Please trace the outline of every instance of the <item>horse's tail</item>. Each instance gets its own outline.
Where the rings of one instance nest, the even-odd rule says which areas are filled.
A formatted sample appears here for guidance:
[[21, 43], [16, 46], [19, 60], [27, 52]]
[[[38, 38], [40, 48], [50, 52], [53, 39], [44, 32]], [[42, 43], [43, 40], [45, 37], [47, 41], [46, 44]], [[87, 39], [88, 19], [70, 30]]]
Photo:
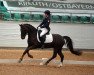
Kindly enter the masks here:
[[73, 48], [73, 43], [71, 38], [67, 36], [63, 36], [63, 38], [65, 41], [65, 43], [70, 50], [71, 52], [72, 53], [79, 56], [80, 55], [83, 53], [80, 51], [75, 51]]

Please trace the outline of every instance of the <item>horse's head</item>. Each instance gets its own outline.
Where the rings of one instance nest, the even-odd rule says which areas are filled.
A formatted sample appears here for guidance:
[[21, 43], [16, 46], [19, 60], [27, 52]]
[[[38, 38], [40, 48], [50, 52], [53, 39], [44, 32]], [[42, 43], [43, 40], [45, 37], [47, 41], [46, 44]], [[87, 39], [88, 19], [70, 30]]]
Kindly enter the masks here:
[[26, 35], [29, 33], [31, 33], [37, 29], [32, 26], [33, 25], [27, 24], [21, 24], [19, 25], [20, 27], [21, 35], [21, 39], [25, 39]]
[[27, 27], [23, 24], [18, 25], [20, 26], [21, 35], [21, 39], [25, 39], [27, 32], [28, 34], [28, 30]]

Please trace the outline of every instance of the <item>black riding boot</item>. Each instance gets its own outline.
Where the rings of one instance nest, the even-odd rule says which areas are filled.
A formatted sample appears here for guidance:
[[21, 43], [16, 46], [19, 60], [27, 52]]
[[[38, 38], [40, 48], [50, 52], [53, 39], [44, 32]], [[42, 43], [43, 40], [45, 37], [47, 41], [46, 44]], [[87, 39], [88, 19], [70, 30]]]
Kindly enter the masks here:
[[41, 42], [41, 46], [42, 44], [41, 49], [43, 49], [44, 48], [45, 36], [43, 36]]

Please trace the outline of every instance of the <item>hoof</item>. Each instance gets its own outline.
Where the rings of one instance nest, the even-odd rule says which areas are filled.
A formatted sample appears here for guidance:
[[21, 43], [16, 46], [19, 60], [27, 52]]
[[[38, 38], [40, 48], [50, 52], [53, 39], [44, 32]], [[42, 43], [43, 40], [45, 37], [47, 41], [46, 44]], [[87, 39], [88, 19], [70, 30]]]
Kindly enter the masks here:
[[63, 65], [61, 61], [59, 65], [58, 66], [58, 67], [62, 67]]
[[47, 66], [49, 64], [47, 62], [43, 64]]
[[46, 66], [48, 65], [44, 63], [40, 63], [41, 66]]
[[42, 58], [42, 63], [41, 61], [40, 65], [47, 65], [47, 63], [46, 63], [48, 59], [49, 58]]
[[19, 59], [18, 63], [21, 63], [22, 59]]

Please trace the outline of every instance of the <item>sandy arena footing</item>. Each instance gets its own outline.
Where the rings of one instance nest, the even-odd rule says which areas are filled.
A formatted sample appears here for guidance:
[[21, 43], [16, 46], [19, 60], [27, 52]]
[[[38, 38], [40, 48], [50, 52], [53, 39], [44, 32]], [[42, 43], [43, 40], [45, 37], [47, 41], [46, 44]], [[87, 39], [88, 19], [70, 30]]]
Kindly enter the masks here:
[[[62, 63], [67, 64], [71, 64], [84, 65], [94, 65], [94, 61], [81, 61], [69, 60], [64, 60], [64, 62]], [[18, 63], [18, 60], [20, 59], [0, 59], [0, 63], [6, 64], [11, 63]], [[22, 62], [22, 63], [27, 62], [31, 62], [29, 63], [35, 62], [39, 63], [47, 61], [48, 60], [38, 59], [24, 59]], [[57, 64], [59, 64], [59, 60], [53, 60], [50, 62]], [[47, 59], [46, 57], [45, 59]]]

